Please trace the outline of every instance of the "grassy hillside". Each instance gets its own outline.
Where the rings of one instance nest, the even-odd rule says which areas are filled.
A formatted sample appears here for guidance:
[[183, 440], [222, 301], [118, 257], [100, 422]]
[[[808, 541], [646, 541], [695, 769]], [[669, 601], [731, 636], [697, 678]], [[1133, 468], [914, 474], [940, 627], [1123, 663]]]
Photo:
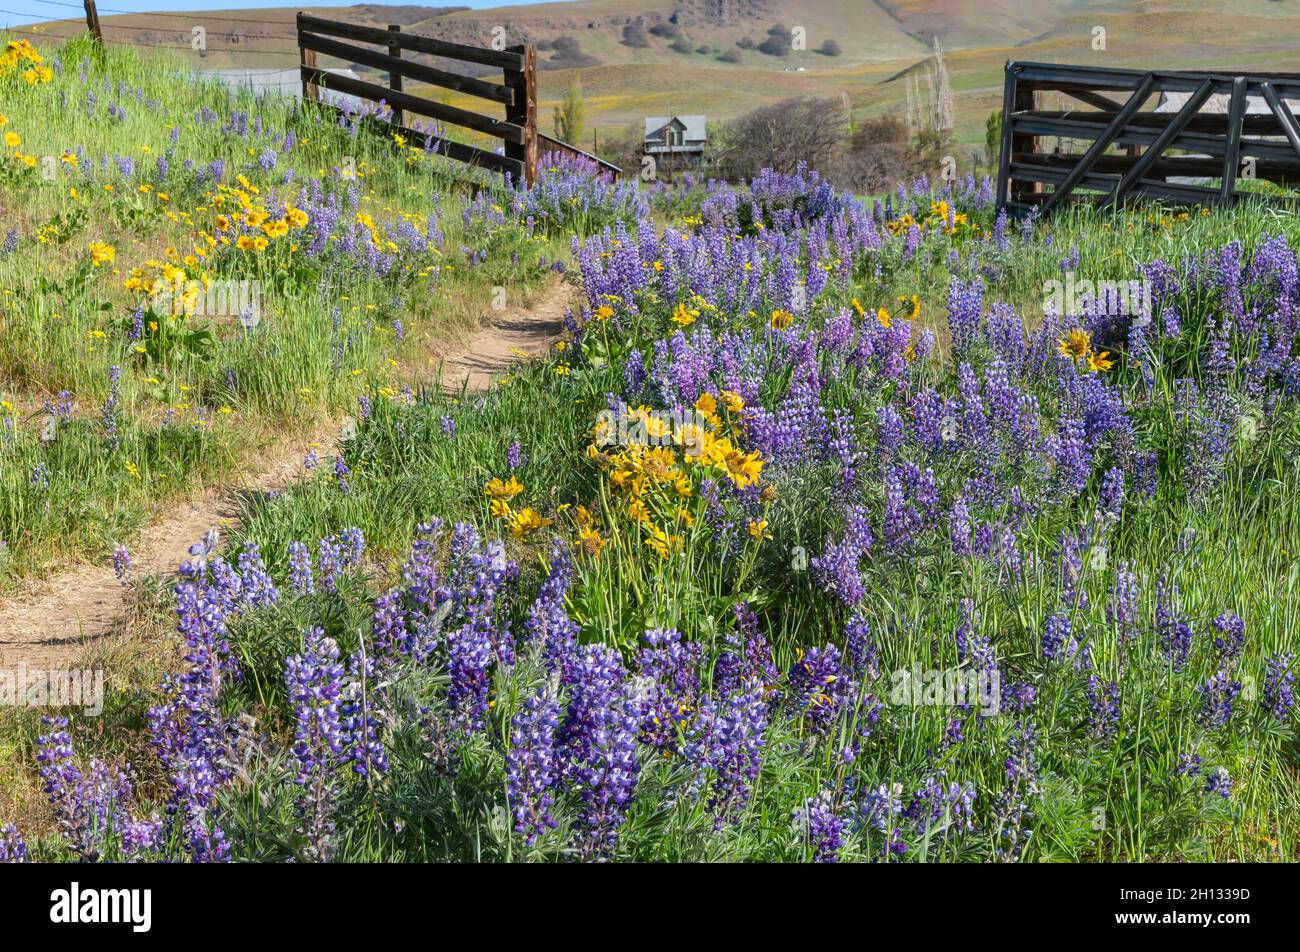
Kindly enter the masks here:
[[[792, 95], [847, 96], [859, 117], [902, 110], [906, 99], [905, 71], [926, 57], [936, 36], [949, 53], [958, 140], [970, 148], [980, 145], [987, 113], [1000, 106], [1002, 65], [1008, 58], [1128, 66], [1155, 65], [1173, 68], [1231, 67], [1282, 70], [1294, 68], [1291, 38], [1300, 34], [1300, 12], [1272, 0], [1236, 0], [1212, 11], [1192, 0], [994, 0], [972, 4], [963, 0], [727, 0], [578, 0], [477, 11], [365, 5], [316, 11], [323, 15], [374, 25], [399, 23], [407, 30], [464, 43], [487, 45], [495, 27], [504, 27], [509, 43], [537, 43], [542, 49], [542, 111], [545, 124], [575, 72], [589, 98], [589, 124], [608, 129], [634, 124], [650, 113], [702, 113], [719, 120]], [[188, 58], [200, 69], [295, 66], [291, 8], [212, 12], [208, 56]], [[190, 25], [206, 23], [200, 14], [174, 16], [134, 15], [103, 18], [111, 40], [151, 45], [188, 43]], [[736, 44], [759, 45], [775, 24], [805, 29], [807, 50], [778, 57]], [[673, 37], [648, 34], [645, 47], [626, 45], [623, 29], [633, 23], [671, 28], [689, 40], [689, 53], [672, 50]], [[555, 41], [576, 41], [581, 61], [554, 50]], [[827, 38], [838, 42], [842, 52], [832, 57], [816, 52]], [[1093, 50], [1094, 27], [1106, 29], [1106, 51]], [[81, 28], [75, 21], [48, 31], [66, 37]]]

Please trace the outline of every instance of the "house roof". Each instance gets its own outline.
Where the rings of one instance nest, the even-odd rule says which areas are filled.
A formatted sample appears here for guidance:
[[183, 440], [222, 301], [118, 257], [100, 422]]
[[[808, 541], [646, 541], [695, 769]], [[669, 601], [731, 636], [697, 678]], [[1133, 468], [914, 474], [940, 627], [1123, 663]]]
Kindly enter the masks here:
[[707, 140], [706, 123], [706, 117], [702, 115], [687, 115], [685, 116], [645, 117], [644, 137], [648, 139], [673, 122], [679, 123], [683, 129], [683, 137], [686, 142]]

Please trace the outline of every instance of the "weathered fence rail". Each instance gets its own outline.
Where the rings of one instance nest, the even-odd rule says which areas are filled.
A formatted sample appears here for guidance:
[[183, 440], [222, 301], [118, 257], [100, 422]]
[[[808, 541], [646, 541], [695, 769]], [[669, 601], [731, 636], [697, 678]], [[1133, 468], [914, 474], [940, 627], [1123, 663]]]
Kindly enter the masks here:
[[[536, 181], [539, 152], [557, 151], [586, 157], [617, 178], [621, 170], [595, 156], [539, 132], [537, 125], [537, 56], [533, 46], [516, 46], [503, 50], [470, 46], [403, 32], [397, 24], [384, 29], [320, 18], [300, 12], [296, 17], [304, 98], [319, 102], [321, 88], [377, 103], [382, 101], [394, 110], [393, 127], [413, 141], [431, 140], [431, 146], [450, 159], [504, 174], [531, 187]], [[481, 99], [505, 110], [502, 118], [426, 99], [404, 89], [404, 78]], [[502, 141], [504, 154], [407, 127], [407, 115], [418, 115]], [[329, 56], [388, 73], [387, 85], [328, 73], [317, 66], [317, 55]], [[502, 82], [461, 74], [415, 61], [403, 52], [474, 64], [502, 70]]]
[[[1067, 201], [1087, 200], [1109, 207], [1137, 197], [1157, 198], [1177, 204], [1227, 205], [1244, 197], [1238, 181], [1247, 176], [1289, 187], [1300, 184], [1300, 127], [1295, 114], [1300, 97], [1300, 74], [1253, 73], [1239, 74], [1186, 71], [1113, 69], [1008, 61], [1005, 72], [1002, 134], [998, 170], [998, 205], [1020, 213], [1037, 207], [1044, 216]], [[1039, 109], [1039, 95], [1051, 91], [1082, 103], [1079, 110]], [[1084, 152], [1045, 151], [1043, 138], [1088, 143]], [[1188, 179], [1218, 180], [1218, 186], [1192, 183]], [[1143, 109], [1156, 94], [1161, 94], [1154, 109]]]

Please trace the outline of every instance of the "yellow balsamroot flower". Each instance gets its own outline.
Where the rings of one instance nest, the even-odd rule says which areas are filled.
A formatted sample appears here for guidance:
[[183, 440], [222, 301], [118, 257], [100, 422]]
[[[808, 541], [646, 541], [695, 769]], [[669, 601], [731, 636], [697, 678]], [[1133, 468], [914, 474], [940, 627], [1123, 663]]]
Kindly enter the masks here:
[[111, 264], [115, 259], [115, 249], [112, 245], [102, 242], [92, 242], [89, 246], [89, 252], [92, 264], [97, 267], [101, 264]]
[[250, 250], [254, 247], [254, 241], [249, 235], [242, 235], [237, 238], [235, 244], [236, 248], [241, 251], [246, 252]]
[[523, 491], [523, 486], [516, 477], [512, 476], [507, 480], [496, 478], [490, 480], [483, 488], [483, 493], [493, 499], [509, 501]]
[[765, 536], [768, 524], [764, 518], [759, 520], [752, 520], [748, 523], [747, 528], [748, 533], [753, 539], [760, 540]]
[[603, 322], [613, 316], [614, 312], [613, 308], [608, 305], [599, 306], [594, 313], [594, 317], [598, 320]]
[[259, 251], [264, 249], [268, 246], [269, 242], [265, 237], [257, 236], [253, 241], [254, 248]]
[[511, 511], [507, 501], [500, 499], [494, 499], [490, 505], [490, 512], [493, 517], [499, 520], [503, 520], [507, 518], [511, 515]]
[[258, 228], [270, 217], [263, 211], [259, 209], [251, 209], [245, 213], [243, 219], [245, 225], [250, 228]]
[[743, 411], [745, 405], [742, 397], [733, 391], [723, 390], [720, 395], [723, 403], [727, 410], [733, 414], [737, 414]]
[[1091, 352], [1088, 357], [1088, 365], [1091, 370], [1095, 371], [1104, 372], [1110, 370], [1113, 366], [1113, 360], [1109, 359], [1109, 351]]
[[742, 489], [756, 483], [760, 477], [763, 465], [757, 451], [747, 454], [739, 450], [728, 447], [721, 457], [721, 468], [732, 481], [735, 486]]
[[789, 327], [794, 321], [794, 316], [791, 312], [781, 309], [773, 310], [770, 317], [770, 325], [773, 330], [783, 330]]
[[878, 308], [875, 316], [878, 323], [885, 328], [889, 328], [891, 324], [889, 311], [883, 307]]
[[628, 505], [628, 514], [633, 520], [644, 524], [648, 524], [650, 519], [649, 509], [641, 498], [632, 498]]
[[855, 313], [859, 318], [863, 317], [865, 312], [864, 308], [857, 298], [853, 297], [850, 302], [851, 306]]
[[289, 227], [287, 222], [283, 220], [274, 220], [263, 223], [262, 230], [268, 238], [277, 238], [287, 234]]
[[1058, 350], [1064, 356], [1077, 360], [1085, 359], [1091, 351], [1090, 333], [1082, 329], [1076, 328], [1068, 333], [1064, 338], [1058, 340]]
[[524, 540], [538, 530], [550, 524], [551, 520], [542, 518], [537, 512], [530, 507], [526, 507], [513, 515], [509, 523], [511, 535], [518, 540]]
[[899, 312], [908, 320], [915, 320], [920, 316], [921, 306], [918, 295], [914, 294], [909, 297], [905, 296], [901, 296], [897, 299], [900, 306]]
[[15, 148], [20, 145], [22, 140], [18, 134], [11, 131], [4, 135], [4, 139], [5, 145], [11, 148]]
[[672, 321], [682, 327], [688, 326], [694, 322], [698, 313], [691, 311], [686, 308], [685, 303], [680, 303], [671, 316]]
[[687, 462], [699, 461], [707, 457], [712, 437], [710, 433], [703, 427], [696, 423], [686, 423], [679, 428], [674, 436], [675, 442], [681, 446]]
[[608, 542], [601, 535], [598, 529], [588, 526], [580, 526], [578, 534], [578, 544], [586, 554], [592, 557], [598, 556]]
[[309, 218], [306, 212], [292, 206], [287, 206], [285, 213], [285, 218], [290, 226], [296, 229], [304, 227], [308, 224]]
[[717, 401], [715, 397], [706, 391], [698, 399], [695, 404], [695, 409], [707, 419], [711, 422], [716, 422], [717, 418]]

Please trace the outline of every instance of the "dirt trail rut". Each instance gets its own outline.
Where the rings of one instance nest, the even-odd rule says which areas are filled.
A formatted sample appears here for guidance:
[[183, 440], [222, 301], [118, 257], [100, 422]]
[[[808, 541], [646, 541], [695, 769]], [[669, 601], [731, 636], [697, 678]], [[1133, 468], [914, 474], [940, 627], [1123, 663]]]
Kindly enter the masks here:
[[[112, 636], [129, 613], [128, 591], [109, 564], [56, 568], [15, 596], [0, 600], [0, 669], [10, 669], [22, 663], [31, 668], [69, 667], [83, 651]], [[300, 474], [308, 440], [275, 449], [270, 458], [261, 459], [257, 471], [237, 477], [225, 486], [206, 489], [191, 500], [177, 503], [147, 528], [131, 553], [131, 575], [137, 578], [172, 574], [188, 556], [188, 549], [210, 529], [229, 527], [237, 517], [236, 494], [250, 489], [264, 492], [286, 487]], [[542, 291], [530, 305], [484, 316], [485, 325], [464, 344], [441, 357], [441, 381], [445, 390], [459, 391], [463, 384], [471, 391], [483, 390], [517, 361], [541, 354], [560, 333], [572, 288], [559, 281]], [[332, 438], [317, 441], [330, 446]]]

